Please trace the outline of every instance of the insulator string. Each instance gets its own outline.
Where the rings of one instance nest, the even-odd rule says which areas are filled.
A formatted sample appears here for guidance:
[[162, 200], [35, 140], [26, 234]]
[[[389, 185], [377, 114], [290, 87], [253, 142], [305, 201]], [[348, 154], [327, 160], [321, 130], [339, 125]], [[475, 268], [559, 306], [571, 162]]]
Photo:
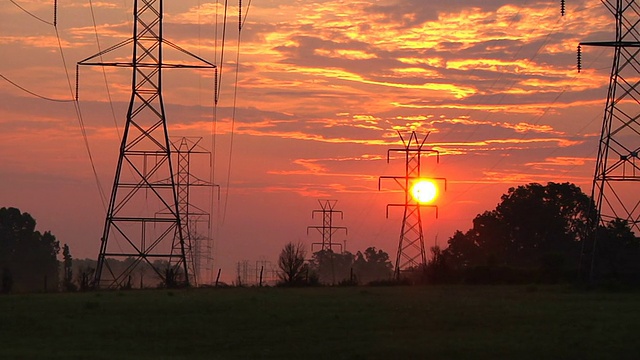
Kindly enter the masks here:
[[79, 99], [79, 66], [80, 65], [76, 64], [75, 83], [75, 101], [77, 102]]
[[577, 50], [577, 70], [579, 74], [581, 71], [581, 45], [578, 45]]

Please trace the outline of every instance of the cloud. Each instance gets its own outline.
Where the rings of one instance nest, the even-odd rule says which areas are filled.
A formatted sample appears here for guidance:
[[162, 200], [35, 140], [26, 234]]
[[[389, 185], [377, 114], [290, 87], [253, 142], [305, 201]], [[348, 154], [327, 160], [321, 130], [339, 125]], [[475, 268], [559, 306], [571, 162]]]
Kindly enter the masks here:
[[[51, 49], [59, 49], [58, 38], [54, 36], [48, 35], [50, 36], [0, 36], [0, 45], [11, 45], [9, 46], [17, 45], [23, 47], [30, 48], [28, 47]], [[66, 40], [62, 40], [60, 45], [64, 48], [68, 48], [72, 47], [72, 43]]]
[[[426, 156], [422, 171], [449, 179], [456, 196], [446, 212], [474, 216], [466, 205], [454, 210], [457, 204], [472, 204], [473, 211], [494, 207], [502, 190], [527, 182], [570, 181], [590, 185], [609, 77], [612, 56], [608, 50], [583, 48], [583, 73], [575, 72], [576, 45], [581, 41], [611, 40], [614, 20], [598, 0], [567, 2], [567, 15], [561, 18], [555, 1], [510, 2], [502, 0], [437, 2], [420, 0], [338, 1], [261, 0], [252, 4], [240, 36], [237, 27], [237, 2], [228, 8], [224, 57], [222, 51], [223, 2], [167, 1], [164, 34], [171, 41], [204, 58], [216, 62], [222, 75], [220, 101], [213, 112], [213, 72], [179, 70], [163, 72], [164, 102], [171, 136], [200, 136], [212, 152], [216, 180], [222, 182], [222, 195], [229, 194], [229, 207], [241, 209], [226, 222], [242, 224], [225, 231], [240, 240], [248, 218], [274, 223], [273, 217], [297, 218], [305, 201], [337, 197], [359, 215], [361, 224], [371, 224], [371, 212], [384, 217], [384, 194], [376, 195], [378, 176], [404, 172], [403, 154], [393, 154], [387, 164], [387, 151], [402, 144], [397, 132], [417, 131], [420, 137], [429, 133], [425, 146], [440, 153], [440, 163]], [[59, 2], [59, 29], [67, 68], [62, 64], [53, 27], [33, 22], [8, 2], [0, 6], [3, 28], [0, 43], [2, 73], [26, 87], [50, 97], [69, 97], [76, 62], [132, 36], [131, 9], [122, 1], [94, 1], [95, 29], [87, 2]], [[0, 139], [3, 163], [15, 172], [16, 185], [26, 177], [91, 179], [91, 170], [73, 106], [45, 103], [2, 83], [3, 106], [0, 110]], [[120, 138], [130, 99], [132, 69], [82, 67], [80, 74], [80, 106], [99, 175], [111, 184]], [[51, 3], [38, 1], [24, 4], [41, 15], [51, 15]], [[109, 54], [109, 59], [131, 60], [131, 47]], [[388, 238], [368, 228], [362, 239]], [[282, 241], [265, 231], [265, 243]], [[166, 60], [184, 60], [168, 50]], [[16, 198], [33, 196], [26, 189]], [[251, 208], [236, 199], [251, 201]], [[73, 194], [67, 198], [88, 198]], [[306, 224], [285, 226], [306, 228]]]

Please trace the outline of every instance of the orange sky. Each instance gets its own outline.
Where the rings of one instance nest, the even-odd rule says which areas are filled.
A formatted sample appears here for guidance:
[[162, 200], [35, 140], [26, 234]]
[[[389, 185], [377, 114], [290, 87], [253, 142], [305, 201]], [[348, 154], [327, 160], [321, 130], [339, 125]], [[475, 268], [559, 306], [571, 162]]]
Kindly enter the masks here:
[[[345, 218], [338, 225], [348, 227], [347, 250], [357, 251], [373, 245], [395, 255], [401, 222], [400, 209], [385, 219], [385, 204], [403, 201], [391, 182], [378, 192], [378, 176], [403, 175], [403, 160], [386, 161], [387, 149], [398, 146], [397, 130], [429, 134], [427, 145], [441, 152], [439, 165], [431, 158], [424, 159], [424, 175], [448, 178], [448, 191], [438, 199], [439, 219], [427, 208], [423, 217], [427, 245], [444, 244], [456, 229], [467, 230], [476, 214], [494, 208], [509, 187], [535, 182], [574, 182], [589, 194], [612, 57], [609, 49], [584, 48], [582, 73], [575, 72], [576, 47], [579, 41], [611, 40], [614, 21], [598, 0], [567, 2], [567, 15], [561, 18], [558, 1], [458, 1], [436, 2], [419, 0], [339, 1], [261, 0], [243, 2], [243, 13], [249, 12], [241, 36], [235, 122], [232, 115], [237, 42], [237, 2], [230, 2], [221, 96], [214, 127], [212, 120], [212, 74], [202, 71], [165, 71], [164, 97], [171, 136], [202, 136], [204, 146], [215, 149], [214, 181], [221, 186], [220, 202], [213, 202], [216, 267], [233, 277], [237, 260], [273, 260], [287, 241], [316, 242], [319, 234], [306, 234], [307, 226], [320, 225], [310, 214], [319, 208], [318, 200], [335, 199]], [[0, 206], [14, 206], [35, 216], [40, 230], [51, 230], [62, 243], [68, 243], [75, 257], [97, 257], [105, 212], [72, 103], [38, 99], [0, 78], [0, 185]], [[39, 20], [7, 1], [0, 4], [0, 76], [49, 99], [70, 100], [75, 89], [75, 63], [98, 52], [98, 41], [102, 49], [131, 36], [132, 0], [91, 1], [71, 0], [59, 2], [57, 29]], [[130, 90], [130, 71], [122, 69], [81, 68], [80, 106], [102, 191], [109, 193]], [[212, 0], [165, 1], [165, 37], [191, 51], [220, 65], [220, 36], [223, 6]], [[19, 5], [44, 21], [53, 21], [52, 0], [16, 0]], [[210, 173], [206, 161], [198, 165], [201, 175]], [[128, 59], [128, 51], [111, 55]]]

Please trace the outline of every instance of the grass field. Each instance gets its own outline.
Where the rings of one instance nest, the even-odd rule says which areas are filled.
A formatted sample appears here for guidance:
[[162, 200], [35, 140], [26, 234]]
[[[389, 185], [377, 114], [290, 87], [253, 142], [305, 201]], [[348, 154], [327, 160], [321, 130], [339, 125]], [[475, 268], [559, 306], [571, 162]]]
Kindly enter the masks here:
[[585, 291], [564, 287], [484, 286], [432, 286], [428, 287], [369, 287], [288, 289], [284, 288], [247, 288], [133, 291], [15, 295], [0, 296], [0, 359], [42, 358], [80, 359], [377, 359], [640, 359], [640, 293]]

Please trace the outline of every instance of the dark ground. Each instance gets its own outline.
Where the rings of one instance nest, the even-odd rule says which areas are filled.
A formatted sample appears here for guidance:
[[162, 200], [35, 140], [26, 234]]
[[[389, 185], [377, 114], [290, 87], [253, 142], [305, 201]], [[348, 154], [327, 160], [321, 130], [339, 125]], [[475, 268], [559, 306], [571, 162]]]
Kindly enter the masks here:
[[579, 290], [566, 286], [445, 286], [399, 287], [288, 288], [255, 288], [160, 290], [10, 295], [0, 296], [0, 359], [28, 358], [93, 359], [353, 359], [636, 359], [640, 357], [640, 291], [613, 292]]

